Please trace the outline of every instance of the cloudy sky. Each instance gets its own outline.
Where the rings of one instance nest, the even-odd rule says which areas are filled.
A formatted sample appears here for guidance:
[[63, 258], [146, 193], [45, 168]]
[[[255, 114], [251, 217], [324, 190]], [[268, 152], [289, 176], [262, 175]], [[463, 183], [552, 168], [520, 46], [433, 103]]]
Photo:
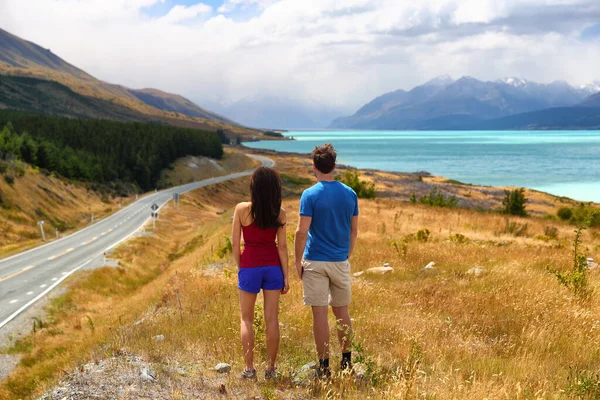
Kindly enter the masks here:
[[517, 76], [543, 82], [561, 79], [577, 85], [600, 79], [600, 0], [207, 0], [200, 2], [193, 0], [0, 0], [0, 28], [50, 49], [56, 54], [101, 79], [135, 88], [152, 87], [182, 94], [199, 103], [233, 101], [250, 96], [271, 95], [317, 101], [352, 110], [381, 93], [401, 88], [408, 89], [438, 75], [449, 74], [456, 78], [466, 74], [486, 81], [508, 76]]

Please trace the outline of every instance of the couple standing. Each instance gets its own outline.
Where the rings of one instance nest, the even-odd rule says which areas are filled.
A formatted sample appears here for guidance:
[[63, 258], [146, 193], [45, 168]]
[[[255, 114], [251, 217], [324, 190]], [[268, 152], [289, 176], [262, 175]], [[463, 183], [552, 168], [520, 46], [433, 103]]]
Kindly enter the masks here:
[[[332, 309], [338, 324], [338, 336], [342, 349], [341, 370], [351, 370], [351, 346], [352, 326], [348, 308], [351, 299], [350, 266], [348, 260], [354, 248], [358, 230], [358, 205], [356, 193], [349, 187], [335, 180], [333, 174], [336, 162], [336, 153], [331, 143], [316, 148], [312, 153], [314, 174], [319, 182], [303, 192], [300, 205], [300, 218], [295, 236], [295, 263], [297, 272], [303, 284], [303, 294], [304, 304], [312, 307], [313, 321], [313, 332], [319, 359], [318, 377], [327, 379], [331, 374], [329, 366], [329, 341], [328, 304]], [[241, 314], [241, 336], [245, 365], [242, 377], [256, 380], [256, 371], [254, 367], [254, 307], [258, 293], [263, 289], [268, 362], [265, 379], [277, 378], [275, 364], [280, 339], [278, 316], [279, 296], [289, 291], [288, 257], [286, 234], [286, 213], [281, 207], [281, 179], [274, 169], [260, 167], [254, 173], [250, 181], [251, 201], [237, 204], [233, 218], [232, 241], [234, 258], [239, 267], [238, 280]], [[240, 249], [242, 232], [244, 240], [244, 250]]]

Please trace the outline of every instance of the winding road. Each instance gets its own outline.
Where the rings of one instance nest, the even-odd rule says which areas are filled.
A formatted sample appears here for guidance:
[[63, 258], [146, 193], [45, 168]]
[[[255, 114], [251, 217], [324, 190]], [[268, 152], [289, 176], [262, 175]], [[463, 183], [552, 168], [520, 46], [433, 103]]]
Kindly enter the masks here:
[[[104, 264], [103, 253], [131, 237], [151, 219], [151, 207], [154, 203], [160, 208], [173, 198], [174, 193], [185, 193], [200, 188], [229, 180], [251, 175], [253, 170], [242, 172], [209, 179], [171, 188], [148, 195], [108, 217], [70, 235], [47, 244], [24, 252], [0, 261], [0, 331], [20, 314], [55, 288], [70, 275], [81, 269], [98, 267]], [[261, 162], [263, 166], [272, 167], [275, 163], [270, 159], [258, 156], [247, 155]]]

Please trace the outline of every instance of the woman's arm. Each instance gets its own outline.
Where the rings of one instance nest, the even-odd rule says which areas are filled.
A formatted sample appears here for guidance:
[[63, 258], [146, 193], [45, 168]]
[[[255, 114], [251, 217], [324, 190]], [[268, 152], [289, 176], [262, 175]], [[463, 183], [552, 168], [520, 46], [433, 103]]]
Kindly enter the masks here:
[[286, 294], [289, 290], [289, 285], [288, 260], [287, 237], [287, 232], [286, 228], [287, 220], [285, 211], [281, 209], [279, 220], [283, 225], [282, 227], [278, 228], [277, 233], [278, 253], [281, 264], [284, 277], [284, 287], [282, 290], [282, 294]]
[[239, 269], [240, 264], [241, 252], [241, 230], [240, 211], [242, 204], [238, 204], [235, 209], [232, 224], [232, 251], [234, 259]]

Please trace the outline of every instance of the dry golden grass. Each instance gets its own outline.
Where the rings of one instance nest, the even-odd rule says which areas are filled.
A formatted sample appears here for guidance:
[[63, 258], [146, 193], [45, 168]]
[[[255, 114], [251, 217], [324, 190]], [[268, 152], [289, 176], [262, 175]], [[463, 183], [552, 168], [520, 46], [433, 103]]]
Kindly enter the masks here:
[[37, 169], [27, 167], [25, 175], [21, 177], [16, 176], [13, 184], [9, 185], [4, 178], [0, 178], [0, 192], [2, 199], [0, 206], [0, 256], [4, 257], [41, 243], [41, 234], [36, 221], [45, 220], [45, 230], [47, 238], [52, 241], [55, 237], [55, 227], [58, 227], [61, 235], [65, 235], [90, 223], [92, 213], [97, 220], [118, 210], [119, 203], [123, 206], [131, 202], [132, 198], [111, 198], [89, 190], [82, 184], [69, 182], [41, 174]]
[[[487, 212], [410, 205], [393, 198], [361, 201], [360, 233], [356, 251], [351, 260], [354, 273], [388, 262], [396, 271], [384, 276], [363, 275], [354, 279], [351, 311], [356, 331], [355, 343], [362, 349], [353, 354], [370, 368], [368, 378], [359, 383], [348, 377], [337, 377], [329, 383], [296, 388], [290, 384], [292, 371], [315, 358], [310, 326], [310, 310], [302, 305], [300, 281], [293, 275], [291, 294], [282, 297], [280, 318], [282, 333], [279, 367], [283, 377], [277, 384], [241, 382], [237, 377], [243, 367], [239, 331], [239, 318], [235, 270], [229, 257], [218, 258], [217, 251], [224, 248], [230, 230], [231, 206], [248, 195], [246, 179], [202, 189], [184, 197], [181, 209], [166, 209], [154, 238], [138, 238], [122, 246], [118, 252], [121, 267], [88, 272], [71, 281], [68, 293], [55, 300], [48, 325], [21, 343], [27, 354], [17, 371], [1, 386], [0, 396], [31, 395], [51, 386], [62, 370], [68, 371], [80, 362], [126, 352], [142, 355], [159, 372], [159, 385], [170, 385], [171, 398], [216, 398], [222, 383], [233, 398], [391, 398], [466, 399], [560, 398], [577, 397], [566, 391], [577, 380], [568, 380], [571, 367], [589, 371], [588, 386], [577, 386], [589, 398], [596, 397], [600, 364], [600, 310], [595, 297], [588, 303], [580, 303], [545, 270], [548, 265], [563, 270], [570, 267], [573, 225], [537, 218], [513, 218]], [[277, 160], [279, 168], [292, 177], [309, 176], [305, 166], [283, 156]], [[600, 233], [591, 229], [583, 235], [588, 257], [599, 256]], [[257, 365], [262, 371], [265, 362], [264, 329], [257, 329]], [[235, 371], [227, 377], [217, 377], [208, 369], [219, 362], [231, 362]], [[294, 231], [298, 205], [297, 196], [286, 199], [290, 232]], [[173, 376], [168, 366], [184, 367], [187, 376]], [[428, 229], [428, 240], [416, 241], [409, 236]], [[547, 225], [557, 228], [557, 238], [543, 237]], [[600, 280], [595, 270], [590, 272], [590, 285], [595, 288]], [[506, 228], [511, 222], [522, 229], [517, 237]], [[467, 273], [474, 266], [485, 270], [479, 277]], [[287, 186], [286, 193], [298, 193], [303, 185]], [[333, 366], [339, 362], [338, 345], [334, 345]], [[422, 270], [429, 261], [436, 261], [435, 270]], [[225, 208], [230, 211], [219, 216], [214, 212]], [[151, 339], [164, 334], [163, 343]], [[190, 382], [196, 382], [194, 390], [189, 391]]]

